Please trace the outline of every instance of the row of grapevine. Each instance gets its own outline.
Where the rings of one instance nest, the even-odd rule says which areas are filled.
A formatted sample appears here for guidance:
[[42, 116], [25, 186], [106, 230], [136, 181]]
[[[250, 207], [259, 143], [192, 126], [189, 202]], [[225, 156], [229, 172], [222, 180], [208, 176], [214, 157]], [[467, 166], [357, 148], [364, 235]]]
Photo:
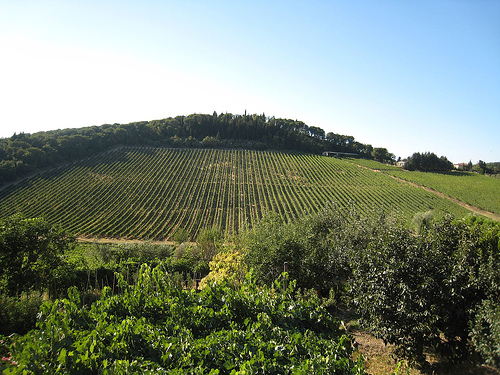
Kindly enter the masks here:
[[495, 213], [500, 214], [500, 180], [471, 172], [452, 172], [447, 174], [439, 173], [412, 172], [400, 170], [389, 170], [387, 173], [411, 182], [419, 184], [438, 191], [479, 208]]
[[232, 233], [247, 225], [251, 225], [267, 212], [275, 211], [288, 220], [322, 207], [328, 202], [336, 202], [342, 206], [352, 205], [366, 209], [379, 208], [398, 211], [409, 218], [417, 212], [433, 209], [439, 212], [462, 216], [467, 212], [453, 203], [424, 190], [396, 180], [384, 174], [362, 168], [343, 160], [315, 155], [292, 153], [243, 150], [191, 149], [172, 149], [145, 147], [130, 147], [119, 149], [44, 173], [0, 191], [0, 211], [4, 217], [18, 212], [28, 216], [44, 216], [49, 220], [83, 236], [165, 240], [170, 238], [177, 228], [184, 228], [194, 239], [202, 228], [214, 226]]
[[433, 189], [449, 196], [476, 207], [498, 214], [500, 214], [500, 180], [472, 172], [461, 171], [441, 172], [432, 173], [432, 172], [407, 171], [399, 167], [383, 164], [372, 160], [354, 159], [350, 159], [352, 163], [358, 164], [371, 169], [378, 170], [401, 179]]

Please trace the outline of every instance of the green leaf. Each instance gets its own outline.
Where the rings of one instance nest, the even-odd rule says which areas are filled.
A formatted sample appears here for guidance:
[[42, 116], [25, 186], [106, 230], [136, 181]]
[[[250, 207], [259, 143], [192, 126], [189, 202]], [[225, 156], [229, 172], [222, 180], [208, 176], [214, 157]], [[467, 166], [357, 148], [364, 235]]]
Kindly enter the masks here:
[[66, 361], [66, 356], [67, 352], [65, 348], [62, 348], [58, 357], [58, 361], [60, 364], [64, 364]]

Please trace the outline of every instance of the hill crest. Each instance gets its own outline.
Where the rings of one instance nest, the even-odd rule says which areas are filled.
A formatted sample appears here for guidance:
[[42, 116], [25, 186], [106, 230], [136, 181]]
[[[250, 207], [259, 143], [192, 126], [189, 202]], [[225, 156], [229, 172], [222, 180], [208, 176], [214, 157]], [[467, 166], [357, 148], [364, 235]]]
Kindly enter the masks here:
[[159, 120], [138, 122], [127, 124], [107, 124], [75, 129], [67, 129], [29, 134], [15, 134], [9, 138], [0, 139], [0, 185], [24, 177], [38, 170], [85, 158], [119, 146], [131, 146], [140, 145], [160, 147], [219, 148], [238, 148], [262, 150], [292, 150], [301, 152], [318, 153], [329, 150], [356, 153], [361, 156], [370, 158], [374, 147], [354, 141], [354, 137], [325, 132], [320, 128], [307, 125], [301, 121], [256, 115], [234, 115], [229, 113], [219, 114], [215, 112], [211, 115], [205, 114], [195, 114]]

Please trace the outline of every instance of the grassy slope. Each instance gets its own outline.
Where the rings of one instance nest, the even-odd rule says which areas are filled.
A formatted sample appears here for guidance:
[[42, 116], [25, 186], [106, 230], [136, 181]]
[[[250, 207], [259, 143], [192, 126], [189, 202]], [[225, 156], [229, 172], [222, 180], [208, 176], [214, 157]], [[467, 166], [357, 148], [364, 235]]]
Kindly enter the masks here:
[[129, 147], [111, 151], [31, 178], [0, 192], [0, 211], [4, 217], [19, 212], [29, 216], [43, 216], [78, 234], [94, 237], [105, 237], [167, 240], [178, 227], [186, 228], [194, 238], [202, 227], [216, 226], [229, 231], [236, 231], [244, 225], [250, 225], [267, 212], [274, 211], [289, 219], [322, 207], [328, 201], [336, 202], [344, 207], [354, 205], [367, 210], [374, 208], [396, 211], [409, 219], [417, 212], [433, 209], [439, 214], [467, 215], [466, 210], [450, 201], [424, 190], [396, 180], [389, 176], [359, 167], [347, 161], [315, 155], [241, 150], [133, 148]]
[[350, 161], [356, 164], [362, 165], [368, 168], [379, 170], [384, 173], [424, 186], [471, 205], [500, 215], [500, 179], [490, 177], [477, 174], [478, 173], [456, 171], [447, 173], [440, 173], [410, 172], [397, 167], [387, 165], [373, 161], [369, 161], [358, 159], [351, 159]]

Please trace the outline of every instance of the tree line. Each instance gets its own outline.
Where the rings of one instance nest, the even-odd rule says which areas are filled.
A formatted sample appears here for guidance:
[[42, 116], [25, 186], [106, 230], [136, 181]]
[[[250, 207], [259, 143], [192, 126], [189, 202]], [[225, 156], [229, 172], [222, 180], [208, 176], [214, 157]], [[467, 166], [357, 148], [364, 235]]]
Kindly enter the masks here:
[[484, 175], [496, 175], [500, 174], [500, 162], [495, 162], [487, 163], [481, 160], [479, 160], [479, 162], [473, 166], [472, 166], [470, 170], [476, 171], [478, 173]]
[[[446, 172], [455, 169], [453, 164], [444, 156], [438, 157], [435, 153], [427, 152], [422, 153], [416, 152], [405, 160], [404, 165], [404, 169], [411, 171], [434, 172]], [[456, 168], [461, 171], [475, 172], [484, 175], [496, 175], [500, 173], [500, 162], [487, 163], [481, 160], [479, 160], [477, 164], [473, 164], [471, 160], [466, 164], [461, 164]], [[379, 149], [375, 149], [373, 153], [379, 155], [380, 153]], [[381, 161], [379, 157], [374, 157], [376, 160]]]
[[0, 185], [20, 178], [41, 169], [81, 159], [123, 145], [148, 145], [162, 147], [215, 147], [234, 148], [291, 150], [310, 153], [320, 153], [324, 151], [333, 151], [355, 153], [363, 157], [372, 158], [373, 146], [355, 141], [354, 137], [327, 132], [318, 127], [310, 126], [301, 121], [254, 114], [235, 115], [230, 113], [214, 114], [193, 114], [186, 116], [179, 116], [158, 120], [137, 122], [126, 124], [107, 124], [95, 126], [39, 132], [31, 134], [25, 133], [15, 134], [9, 138], [0, 139]]
[[409, 171], [436, 172], [444, 172], [453, 170], [454, 168], [453, 164], [444, 156], [439, 157], [435, 154], [430, 152], [421, 153], [417, 152], [410, 157], [405, 161], [404, 168]]

